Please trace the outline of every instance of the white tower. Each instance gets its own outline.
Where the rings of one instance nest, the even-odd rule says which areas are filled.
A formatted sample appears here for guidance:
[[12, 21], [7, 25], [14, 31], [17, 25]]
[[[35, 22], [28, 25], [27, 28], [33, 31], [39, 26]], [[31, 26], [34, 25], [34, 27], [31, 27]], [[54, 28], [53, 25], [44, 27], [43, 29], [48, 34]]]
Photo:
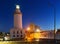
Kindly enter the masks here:
[[22, 13], [21, 13], [19, 5], [16, 5], [16, 9], [14, 13], [14, 28], [17, 28], [22, 29]]

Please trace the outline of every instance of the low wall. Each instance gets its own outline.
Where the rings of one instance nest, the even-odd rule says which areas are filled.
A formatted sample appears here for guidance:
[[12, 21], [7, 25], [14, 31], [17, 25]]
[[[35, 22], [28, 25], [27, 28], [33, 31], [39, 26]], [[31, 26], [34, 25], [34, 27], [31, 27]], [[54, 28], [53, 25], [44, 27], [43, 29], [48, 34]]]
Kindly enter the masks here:
[[0, 44], [32, 44], [30, 43], [34, 44], [37, 44], [39, 42], [29, 42], [17, 41], [0, 41]]
[[[46, 39], [44, 40], [40, 40], [39, 42], [33, 41], [35, 42], [30, 42], [18, 41], [0, 41], [0, 44], [55, 44], [54, 40], [49, 39], [51, 40]], [[58, 44], [59, 43], [60, 44], [60, 40], [55, 43]]]

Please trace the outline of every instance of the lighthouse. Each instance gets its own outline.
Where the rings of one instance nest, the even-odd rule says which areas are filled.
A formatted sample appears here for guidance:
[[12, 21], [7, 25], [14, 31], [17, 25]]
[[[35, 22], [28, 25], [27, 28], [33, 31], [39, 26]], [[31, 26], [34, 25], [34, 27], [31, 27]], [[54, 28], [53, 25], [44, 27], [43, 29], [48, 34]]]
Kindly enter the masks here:
[[11, 38], [21, 38], [19, 39], [24, 38], [25, 34], [23, 29], [22, 26], [22, 13], [20, 9], [20, 6], [18, 5], [16, 5], [16, 8], [14, 12], [14, 18], [13, 22], [14, 20], [14, 24], [13, 28], [10, 29], [10, 34]]
[[20, 8], [20, 6], [18, 5], [16, 5], [16, 9], [14, 13], [14, 28], [17, 28], [22, 29], [22, 14]]

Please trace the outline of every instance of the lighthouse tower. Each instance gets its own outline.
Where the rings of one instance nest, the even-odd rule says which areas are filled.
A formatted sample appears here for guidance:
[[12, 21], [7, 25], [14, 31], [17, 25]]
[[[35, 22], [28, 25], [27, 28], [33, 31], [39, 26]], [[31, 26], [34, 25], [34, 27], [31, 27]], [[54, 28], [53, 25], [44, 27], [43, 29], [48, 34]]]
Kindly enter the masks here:
[[10, 34], [11, 38], [24, 38], [24, 34], [25, 36], [24, 31], [22, 27], [22, 15], [19, 5], [16, 5], [16, 8], [14, 14], [14, 24], [13, 28], [10, 29]]
[[14, 13], [14, 28], [17, 28], [22, 29], [22, 15], [19, 5], [16, 5], [16, 9]]

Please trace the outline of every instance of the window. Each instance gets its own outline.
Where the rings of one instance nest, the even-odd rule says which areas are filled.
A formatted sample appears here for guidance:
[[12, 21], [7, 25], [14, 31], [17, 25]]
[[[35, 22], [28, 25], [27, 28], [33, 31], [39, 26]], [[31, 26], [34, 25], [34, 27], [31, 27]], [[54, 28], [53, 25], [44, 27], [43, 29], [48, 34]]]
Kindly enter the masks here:
[[19, 34], [19, 31], [17, 31], [17, 34]]
[[22, 38], [22, 35], [21, 36]]
[[19, 35], [16, 36], [19, 37]]
[[15, 31], [13, 31], [13, 34], [15, 34]]
[[15, 35], [12, 36], [15, 37]]
[[21, 33], [22, 35], [22, 30]]

